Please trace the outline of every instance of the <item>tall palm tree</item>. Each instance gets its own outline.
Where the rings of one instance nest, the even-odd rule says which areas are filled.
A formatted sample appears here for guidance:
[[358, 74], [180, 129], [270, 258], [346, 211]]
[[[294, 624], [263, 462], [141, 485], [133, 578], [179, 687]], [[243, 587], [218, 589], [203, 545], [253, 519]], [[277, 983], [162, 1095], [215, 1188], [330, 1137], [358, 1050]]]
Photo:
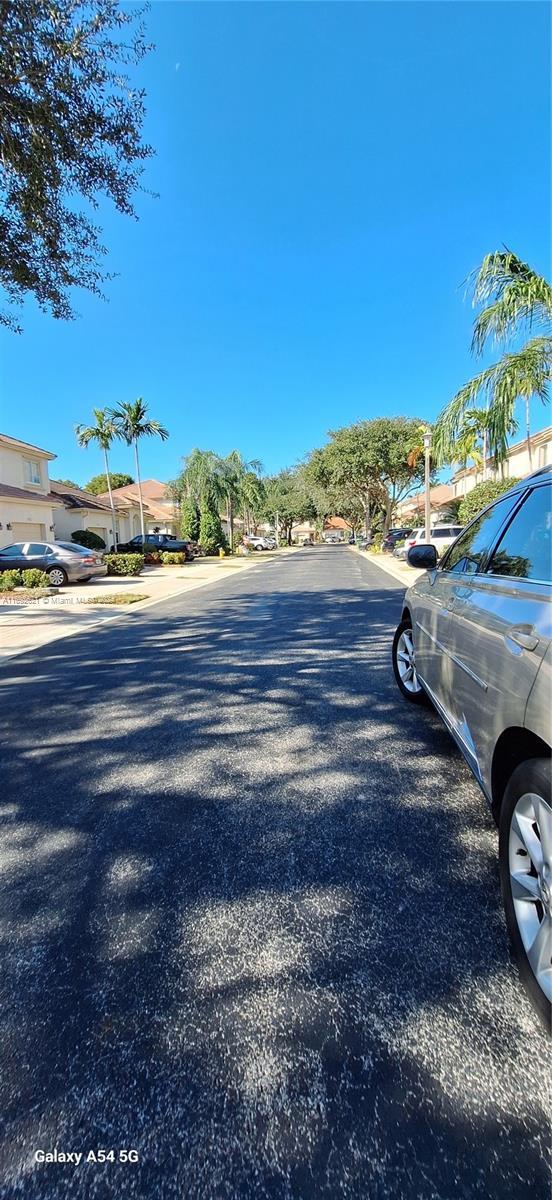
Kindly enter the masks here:
[[482, 371], [460, 389], [439, 416], [436, 426], [434, 443], [441, 461], [451, 457], [453, 445], [459, 434], [464, 414], [483, 398], [488, 412], [488, 438], [490, 451], [499, 463], [506, 458], [508, 435], [516, 430], [515, 405], [518, 400], [523, 400], [525, 408], [525, 429], [530, 470], [532, 466], [530, 419], [531, 400], [536, 396], [545, 404], [548, 400], [548, 383], [552, 376], [552, 286], [509, 250], [505, 249], [486, 256], [478, 270], [469, 278], [473, 289], [473, 304], [483, 306], [474, 323], [472, 349], [479, 356], [490, 340], [495, 344], [504, 343], [524, 332], [536, 333], [521, 348], [510, 350], [496, 363]]
[[109, 410], [115, 427], [116, 435], [125, 441], [127, 445], [134, 447], [136, 476], [139, 498], [142, 538], [145, 543], [145, 527], [138, 447], [139, 440], [144, 437], [159, 436], [164, 442], [169, 436], [168, 431], [157, 421], [150, 420], [147, 416], [147, 407], [142, 398], [138, 398], [135, 402], [120, 403], [117, 409]]
[[248, 462], [243, 457], [239, 451], [235, 449], [222, 460], [222, 465], [226, 499], [227, 522], [231, 546], [233, 547], [233, 535], [235, 508], [247, 507], [247, 502], [253, 495], [251, 476], [258, 482], [258, 477], [262, 467], [260, 460], [255, 459]]
[[95, 424], [90, 426], [86, 426], [82, 424], [75, 426], [75, 432], [79, 446], [87, 448], [91, 442], [97, 443], [103, 451], [104, 457], [105, 472], [112, 516], [113, 540], [115, 547], [117, 543], [117, 533], [116, 518], [111, 483], [108, 458], [108, 453], [117, 434], [113, 417], [107, 410], [93, 409]]

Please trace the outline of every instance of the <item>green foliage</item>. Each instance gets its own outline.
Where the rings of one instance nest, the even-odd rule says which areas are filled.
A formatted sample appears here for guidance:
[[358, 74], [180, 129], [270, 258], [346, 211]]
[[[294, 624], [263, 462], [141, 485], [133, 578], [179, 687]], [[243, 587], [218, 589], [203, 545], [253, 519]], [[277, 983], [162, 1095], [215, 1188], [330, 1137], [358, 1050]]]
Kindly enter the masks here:
[[489, 340], [497, 343], [514, 339], [523, 331], [532, 331], [540, 327], [545, 334], [533, 337], [520, 348], [516, 348], [474, 377], [460, 389], [440, 414], [435, 429], [434, 444], [440, 462], [458, 461], [458, 443], [462, 443], [466, 412], [483, 403], [486, 411], [485, 425], [490, 453], [499, 464], [507, 455], [508, 438], [517, 428], [515, 407], [518, 400], [524, 401], [526, 431], [529, 438], [530, 404], [534, 397], [548, 403], [548, 385], [552, 375], [552, 286], [508, 249], [488, 254], [472, 277], [474, 306], [482, 305], [474, 323], [472, 350], [477, 355], [481, 354]]
[[46, 588], [50, 586], [49, 576], [43, 571], [37, 568], [31, 568], [21, 571], [22, 581], [24, 586], [31, 589], [40, 588]]
[[[107, 493], [108, 487], [107, 476], [103, 473], [94, 476], [85, 486], [84, 490], [88, 491], [95, 495]], [[132, 476], [128, 474], [117, 472], [110, 472], [111, 488], [115, 489], [133, 484], [134, 480]]]
[[199, 509], [195, 500], [191, 497], [182, 500], [180, 518], [180, 534], [183, 539], [195, 542], [199, 541], [200, 521], [200, 516]]
[[100, 536], [93, 532], [88, 530], [78, 530], [71, 533], [71, 541], [81, 546], [94, 550], [100, 551], [106, 549], [106, 543]]
[[307, 469], [310, 475], [340, 501], [340, 507], [351, 515], [360, 510], [372, 519], [377, 512], [385, 512], [385, 524], [389, 525], [395, 504], [421, 483], [424, 477], [424, 457], [420, 447], [422, 423], [419, 418], [395, 417], [356, 422], [352, 425], [330, 432], [330, 443], [311, 454]]
[[373, 536], [373, 539], [369, 549], [375, 553], [380, 553], [382, 549], [383, 533], [378, 533]]
[[277, 515], [280, 541], [286, 541], [290, 544], [293, 524], [303, 520], [315, 520], [317, 515], [316, 507], [309, 492], [308, 484], [302, 467], [282, 470], [276, 475], [265, 480], [265, 496], [262, 514], [268, 520], [275, 522]]
[[16, 587], [21, 586], [22, 582], [22, 572], [16, 569], [6, 570], [7, 571], [0, 572], [0, 591], [12, 591]]
[[216, 498], [208, 492], [202, 498], [201, 507], [199, 540], [205, 554], [209, 555], [216, 554], [220, 548], [228, 550], [228, 544], [222, 528]]
[[[29, 295], [56, 318], [72, 318], [71, 287], [81, 287], [101, 296], [101, 283], [110, 277], [103, 268], [104, 248], [99, 239], [100, 230], [88, 214], [102, 196], [110, 199], [119, 212], [134, 216], [133, 197], [139, 185], [143, 162], [153, 151], [140, 140], [145, 111], [143, 90], [132, 85], [125, 68], [138, 64], [147, 52], [140, 11], [111, 0], [15, 0], [2, 6], [0, 25], [0, 58], [2, 62], [2, 154], [0, 160], [0, 282], [11, 301], [19, 304]], [[19, 328], [13, 315], [3, 313], [0, 321], [14, 329]]]
[[121, 402], [115, 410], [107, 410], [113, 423], [115, 435], [129, 445], [136, 445], [141, 438], [145, 437], [158, 436], [163, 441], [167, 440], [169, 436], [168, 430], [157, 421], [149, 419], [147, 415], [147, 405], [140, 396], [135, 402]]
[[144, 565], [144, 555], [132, 553], [115, 553], [105, 555], [104, 561], [107, 566], [109, 575], [128, 576], [136, 576], [140, 574]]
[[186, 556], [184, 552], [172, 552], [164, 551], [161, 555], [161, 560], [164, 565], [183, 565], [186, 561]]
[[515, 479], [493, 481], [491, 480], [483, 482], [475, 486], [461, 501], [458, 512], [458, 519], [460, 524], [465, 525], [471, 521], [479, 512], [513, 487], [520, 479]]
[[62, 486], [66, 486], [71, 488], [75, 488], [79, 489], [81, 486], [74, 481], [70, 479], [60, 479], [58, 480], [52, 481]]

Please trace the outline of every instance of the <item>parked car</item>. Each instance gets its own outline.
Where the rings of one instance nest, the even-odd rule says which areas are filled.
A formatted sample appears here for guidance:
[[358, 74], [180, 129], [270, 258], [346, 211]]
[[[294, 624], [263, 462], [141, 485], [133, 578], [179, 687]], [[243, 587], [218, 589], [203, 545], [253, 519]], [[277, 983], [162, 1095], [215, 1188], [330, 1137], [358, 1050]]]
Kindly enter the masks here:
[[314, 544], [313, 539], [310, 537], [304, 537], [302, 543], [303, 546], [313, 546]]
[[478, 515], [460, 534], [438, 564], [436, 545], [417, 544], [407, 552], [410, 565], [428, 569], [405, 594], [401, 619], [393, 643], [393, 669], [402, 696], [416, 704], [429, 697], [456, 741], [491, 806], [499, 827], [499, 868], [507, 924], [515, 959], [533, 1002], [545, 1021], [550, 1022], [552, 994], [552, 834], [550, 698], [552, 687], [552, 555], [551, 468], [545, 468], [521, 482]]
[[166, 551], [184, 553], [188, 560], [192, 559], [194, 555], [193, 547], [190, 541], [183, 539], [178, 539], [172, 535], [166, 534], [152, 534], [145, 535], [145, 541], [141, 534], [134, 537], [127, 542], [117, 544], [117, 552], [128, 552], [141, 553], [144, 544], [153, 546], [161, 551]]
[[382, 551], [391, 553], [394, 550], [396, 542], [404, 539], [413, 533], [411, 526], [407, 528], [395, 528], [388, 531], [388, 533], [382, 542]]
[[324, 534], [323, 537], [324, 542], [328, 544], [337, 544], [341, 543], [342, 539], [341, 535], [337, 532], [338, 533], [332, 533]]
[[247, 547], [256, 551], [261, 551], [269, 549], [268, 539], [262, 536], [250, 535], [243, 538], [244, 543]]
[[81, 546], [75, 543], [57, 542], [28, 542], [9, 545], [0, 550], [0, 572], [7, 570], [37, 568], [47, 573], [52, 586], [58, 587], [71, 582], [78, 582], [107, 574], [107, 568], [103, 561], [100, 553]]
[[[443, 524], [432, 526], [430, 533], [430, 544], [434, 545], [437, 551], [439, 558], [447, 550], [462, 532], [463, 526], [447, 524]], [[412, 531], [405, 539], [404, 552], [405, 557], [411, 547], [418, 544], [427, 544], [425, 534], [425, 526]]]

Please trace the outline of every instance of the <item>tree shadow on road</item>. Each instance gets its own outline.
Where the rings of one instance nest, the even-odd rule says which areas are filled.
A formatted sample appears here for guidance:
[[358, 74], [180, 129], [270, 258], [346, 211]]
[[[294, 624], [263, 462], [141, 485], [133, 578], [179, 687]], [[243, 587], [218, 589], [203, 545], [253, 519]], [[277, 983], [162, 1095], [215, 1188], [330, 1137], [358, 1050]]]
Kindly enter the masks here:
[[[6, 1187], [34, 1197], [91, 1196], [99, 1185], [135, 1195], [210, 1197], [428, 1197], [544, 1195], [544, 1111], [538, 1087], [547, 1048], [509, 963], [498, 893], [495, 833], [482, 797], [436, 715], [404, 705], [390, 671], [390, 638], [400, 612], [401, 589], [360, 590], [341, 581], [325, 592], [297, 584], [294, 572], [269, 596], [242, 577], [213, 589], [21, 657], [0, 672], [7, 715], [2, 801], [3, 850], [3, 1168]], [[32, 1166], [33, 1149], [136, 1146], [139, 1167], [89, 1167], [89, 1175]]]

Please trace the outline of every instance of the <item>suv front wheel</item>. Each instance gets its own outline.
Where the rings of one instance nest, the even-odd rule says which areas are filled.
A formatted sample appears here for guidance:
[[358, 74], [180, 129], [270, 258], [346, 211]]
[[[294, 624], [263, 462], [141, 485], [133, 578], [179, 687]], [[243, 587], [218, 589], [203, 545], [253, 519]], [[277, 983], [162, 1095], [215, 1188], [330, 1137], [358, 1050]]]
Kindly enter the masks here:
[[531, 1000], [548, 1028], [552, 1013], [552, 845], [551, 760], [543, 757], [528, 760], [519, 765], [509, 780], [500, 811], [499, 826], [499, 857], [501, 884], [507, 926], [514, 957]]

